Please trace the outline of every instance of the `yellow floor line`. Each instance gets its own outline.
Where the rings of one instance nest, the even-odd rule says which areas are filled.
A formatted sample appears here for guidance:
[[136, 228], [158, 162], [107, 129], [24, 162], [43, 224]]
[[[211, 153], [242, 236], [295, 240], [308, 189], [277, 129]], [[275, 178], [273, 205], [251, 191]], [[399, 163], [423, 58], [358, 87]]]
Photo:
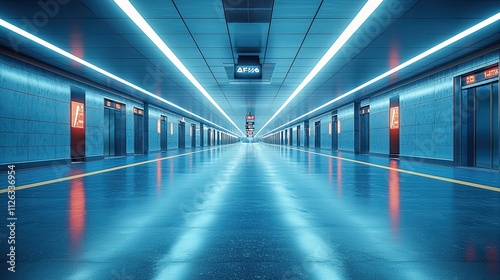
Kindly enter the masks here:
[[[126, 165], [109, 168], [76, 175], [44, 181], [15, 187], [15, 191], [31, 188], [37, 187], [45, 185], [50, 184], [61, 182], [94, 175], [110, 172], [118, 170], [137, 166], [154, 162], [161, 161], [178, 157], [185, 156], [207, 151], [214, 150], [220, 147], [215, 147], [198, 151], [169, 156], [157, 159], [149, 160]], [[0, 189], [0, 194], [8, 192], [8, 189]]]
[[[329, 155], [316, 152], [303, 150], [297, 148], [287, 147], [285, 148], [298, 151], [313, 154], [326, 157], [338, 159], [344, 161], [365, 165], [379, 168], [389, 170], [396, 171], [400, 173], [404, 173], [413, 175], [432, 179], [457, 184], [488, 190], [498, 192], [500, 192], [500, 188], [476, 183], [459, 180], [428, 174], [412, 171], [396, 168], [366, 162]], [[273, 145], [271, 146], [282, 147], [278, 145]]]

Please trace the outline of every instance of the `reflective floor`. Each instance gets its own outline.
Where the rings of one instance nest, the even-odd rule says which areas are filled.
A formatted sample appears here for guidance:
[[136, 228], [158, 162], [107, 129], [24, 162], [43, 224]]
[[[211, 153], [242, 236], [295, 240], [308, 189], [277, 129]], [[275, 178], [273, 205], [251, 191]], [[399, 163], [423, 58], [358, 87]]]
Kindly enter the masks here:
[[[76, 178], [19, 190], [16, 194], [16, 273], [9, 272], [7, 262], [9, 230], [4, 225], [0, 232], [0, 279], [374, 279], [500, 279], [500, 191], [500, 173], [486, 170], [460, 169], [412, 162], [392, 161], [386, 158], [333, 153], [326, 150], [310, 150], [322, 154], [260, 144], [238, 144], [230, 146], [193, 151], [189, 150], [107, 160], [16, 172], [17, 186], [80, 174], [87, 174]], [[2, 192], [0, 218], [7, 225], [7, 194]], [[446, 181], [447, 177], [495, 188], [490, 190]], [[105, 169], [151, 160], [147, 163], [109, 170]], [[7, 175], [3, 172], [0, 177], [7, 183]], [[400, 172], [397, 168], [418, 173]], [[339, 156], [348, 160], [326, 156]], [[439, 177], [429, 178], [425, 174]]]

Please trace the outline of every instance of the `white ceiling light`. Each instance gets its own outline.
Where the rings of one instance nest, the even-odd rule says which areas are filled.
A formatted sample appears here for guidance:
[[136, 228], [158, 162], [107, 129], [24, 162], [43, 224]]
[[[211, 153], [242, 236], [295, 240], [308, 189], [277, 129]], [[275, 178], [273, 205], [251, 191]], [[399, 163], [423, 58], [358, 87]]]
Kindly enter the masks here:
[[431, 48], [405, 62], [382, 74], [345, 93], [312, 110], [274, 129], [267, 133], [264, 137], [279, 129], [295, 122], [344, 98], [396, 72], [401, 70], [422, 59], [454, 43], [486, 27], [500, 20], [500, 12], [487, 19], [463, 31], [454, 36]]
[[223, 115], [230, 123], [234, 125], [239, 132], [244, 136], [245, 135], [234, 122], [203, 87], [172, 51], [152, 28], [135, 8], [128, 0], [115, 0], [115, 2], [127, 15], [143, 32], [164, 54], [185, 76]]
[[358, 13], [346, 28], [319, 61], [316, 65], [296, 89], [292, 93], [288, 98], [281, 106], [265, 124], [261, 128], [256, 134], [255, 137], [291, 102], [301, 91], [322, 69], [333, 57], [343, 46], [349, 39], [378, 7], [384, 0], [369, 0]]
[[117, 76], [68, 52], [67, 52], [56, 46], [32, 34], [27, 32], [22, 29], [15, 26], [0, 18], [0, 26], [1, 26], [36, 43], [41, 45], [76, 62], [81, 64], [100, 73], [121, 83], [145, 94], [163, 102], [168, 105], [173, 107], [192, 116], [207, 123], [222, 129], [235, 136], [239, 137], [233, 133], [225, 128], [212, 122], [177, 105], [148, 91]]

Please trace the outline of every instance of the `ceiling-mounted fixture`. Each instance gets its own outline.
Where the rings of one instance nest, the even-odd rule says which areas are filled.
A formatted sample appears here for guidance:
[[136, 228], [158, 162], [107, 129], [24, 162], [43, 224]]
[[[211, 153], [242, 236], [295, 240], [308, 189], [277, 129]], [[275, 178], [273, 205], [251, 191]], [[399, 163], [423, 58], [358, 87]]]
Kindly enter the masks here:
[[234, 79], [262, 79], [262, 64], [260, 64], [260, 60], [259, 56], [239, 56], [238, 60], [238, 64], [234, 64]]
[[134, 89], [158, 100], [164, 103], [190, 115], [208, 124], [210, 124], [223, 130], [234, 136], [239, 137], [227, 129], [208, 120], [198, 115], [193, 113], [188, 110], [173, 103], [150, 92], [136, 85], [113, 74], [95, 65], [72, 54], [20, 28], [11, 24], [3, 19], [0, 19], [0, 26], [1, 26], [25, 38], [57, 53], [106, 76], [121, 83]]
[[500, 12], [494, 15], [467, 29], [459, 33], [437, 45], [429, 49], [405, 62], [378, 76], [347, 92], [310, 111], [266, 133], [264, 137], [279, 129], [295, 122], [344, 98], [376, 82], [395, 73], [440, 50], [472, 34], [500, 20]]
[[192, 74], [166, 44], [152, 28], [135, 8], [128, 0], [115, 0], [115, 2], [125, 13], [143, 32], [157, 47], [181, 72], [212, 104], [244, 137], [245, 135], [229, 116], [226, 113], [203, 87]]
[[361, 26], [368, 18], [379, 6], [384, 0], [369, 0], [363, 7], [349, 24], [346, 28], [319, 61], [316, 65], [306, 77], [292, 93], [288, 98], [281, 106], [265, 124], [261, 128], [256, 134], [255, 137], [291, 102], [301, 91], [333, 57], [344, 45], [349, 39]]

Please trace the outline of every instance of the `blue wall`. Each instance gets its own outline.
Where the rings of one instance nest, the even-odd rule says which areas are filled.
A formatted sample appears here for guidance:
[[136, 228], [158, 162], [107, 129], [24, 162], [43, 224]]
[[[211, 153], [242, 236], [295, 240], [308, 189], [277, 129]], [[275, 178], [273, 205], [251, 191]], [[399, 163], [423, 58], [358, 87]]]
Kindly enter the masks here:
[[331, 113], [328, 113], [328, 114], [317, 117], [310, 120], [310, 147], [314, 147], [315, 135], [315, 123], [320, 120], [321, 128], [321, 145], [320, 149], [321, 148], [327, 149], [331, 149], [332, 136], [329, 133], [329, 127], [331, 123], [331, 117], [332, 119]]
[[344, 107], [338, 109], [337, 112], [338, 121], [340, 121], [340, 132], [338, 138], [338, 145], [339, 151], [347, 151], [354, 152], [354, 104], [351, 104]]
[[453, 90], [454, 78], [461, 75], [498, 62], [499, 58], [498, 52], [493, 52], [419, 80], [377, 96], [370, 98], [370, 153], [389, 154], [389, 101], [391, 96], [399, 96], [400, 102], [400, 155], [405, 156], [437, 159], [451, 161], [453, 157], [454, 120], [453, 111]]
[[[102, 158], [104, 150], [103, 144], [104, 138], [104, 98], [110, 99], [125, 104], [126, 108], [126, 152], [130, 155], [134, 154], [134, 124], [133, 107], [144, 108], [144, 104], [140, 102], [90, 86], [5, 55], [0, 54], [0, 165], [45, 162], [49, 164], [56, 160], [70, 160], [70, 110], [71, 88], [75, 87], [85, 91], [86, 158]], [[160, 152], [160, 140], [157, 131], [157, 121], [161, 115], [167, 115], [168, 131], [167, 141], [168, 149], [178, 149], [178, 121], [183, 117], [153, 106], [149, 106], [149, 125], [149, 152]], [[186, 118], [186, 147], [191, 148], [190, 128], [191, 122], [197, 125], [196, 146], [200, 147], [200, 123]], [[210, 127], [205, 125], [204, 143], [207, 144], [206, 130]]]
[[390, 94], [386, 94], [371, 98], [370, 99], [370, 153], [389, 154], [389, 106]]
[[67, 159], [70, 155], [70, 145], [69, 130], [70, 112], [69, 108], [70, 96], [70, 86], [40, 70], [1, 55], [0, 56], [0, 164], [8, 164], [20, 162], [27, 162], [60, 159]]

